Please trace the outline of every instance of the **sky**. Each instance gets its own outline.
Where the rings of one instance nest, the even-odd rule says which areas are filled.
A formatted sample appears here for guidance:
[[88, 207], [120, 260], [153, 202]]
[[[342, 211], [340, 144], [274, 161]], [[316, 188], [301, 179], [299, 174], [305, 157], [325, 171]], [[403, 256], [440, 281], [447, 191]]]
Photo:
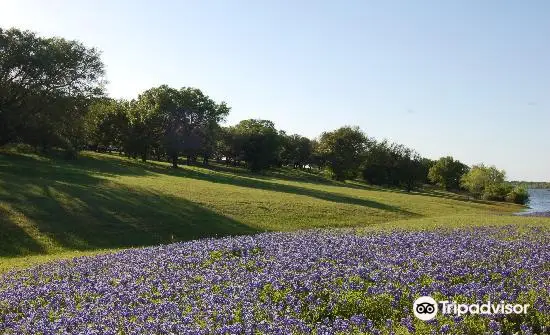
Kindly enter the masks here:
[[485, 163], [506, 170], [509, 180], [550, 181], [550, 19], [550, 2], [546, 0], [368, 1], [205, 1], [112, 1], [0, 0], [0, 27], [31, 30], [43, 36], [59, 36], [80, 41], [87, 46], [100, 49], [106, 66], [109, 95], [115, 98], [133, 98], [146, 89], [163, 84], [175, 87], [198, 87], [216, 101], [226, 101], [232, 109], [226, 124], [234, 124], [244, 119], [257, 118], [272, 120], [279, 129], [313, 138], [344, 125], [357, 125], [370, 137], [394, 141], [416, 149], [423, 156], [434, 159], [449, 155], [467, 164]]

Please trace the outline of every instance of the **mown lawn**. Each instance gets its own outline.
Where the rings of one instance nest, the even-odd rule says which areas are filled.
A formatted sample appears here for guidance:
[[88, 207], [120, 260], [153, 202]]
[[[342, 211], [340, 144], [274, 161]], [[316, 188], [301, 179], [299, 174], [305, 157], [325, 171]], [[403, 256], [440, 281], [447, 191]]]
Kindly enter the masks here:
[[263, 174], [251, 174], [241, 169], [215, 165], [209, 168], [183, 166], [175, 171], [166, 163], [155, 162], [143, 163], [114, 155], [84, 152], [78, 160], [69, 162], [61, 159], [4, 151], [0, 156], [0, 271], [58, 258], [131, 247], [145, 246], [206, 237], [247, 234], [266, 231], [287, 231], [311, 228], [333, 228], [353, 227], [361, 229], [379, 229], [401, 227], [444, 227], [509, 223], [548, 224], [550, 219], [520, 218], [507, 215], [522, 208], [517, 205], [487, 202], [475, 202], [450, 193], [436, 191], [414, 192], [410, 194], [397, 190], [372, 187], [358, 182], [338, 183], [308, 173], [287, 169], [282, 169]]

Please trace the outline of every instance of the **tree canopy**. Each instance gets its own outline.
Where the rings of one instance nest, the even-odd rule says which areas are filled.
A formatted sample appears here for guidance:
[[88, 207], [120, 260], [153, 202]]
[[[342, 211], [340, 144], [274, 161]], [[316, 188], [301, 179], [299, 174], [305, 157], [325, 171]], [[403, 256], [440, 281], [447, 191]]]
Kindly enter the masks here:
[[278, 159], [280, 140], [278, 133], [272, 121], [255, 119], [248, 119], [240, 122], [232, 129], [235, 134], [233, 138], [237, 141], [237, 146], [243, 157], [251, 171], [259, 171], [275, 164]]
[[460, 187], [460, 181], [462, 176], [469, 170], [468, 166], [450, 156], [445, 156], [447, 157], [442, 157], [438, 160], [435, 163], [429, 170], [428, 176], [431, 181], [443, 187], [447, 190], [458, 190]]
[[473, 165], [471, 169], [467, 173], [462, 176], [461, 180], [461, 184], [464, 188], [468, 190], [473, 194], [477, 196], [481, 196], [485, 191], [503, 184], [505, 180], [505, 173], [503, 170], [499, 170], [494, 166], [487, 167], [483, 163], [478, 165]]
[[328, 166], [336, 180], [354, 179], [357, 175], [359, 166], [361, 165], [361, 156], [365, 149], [367, 144], [367, 136], [357, 127], [345, 126], [331, 132], [323, 132], [320, 138], [318, 149], [320, 153], [324, 156]]
[[0, 29], [0, 144], [16, 141], [24, 142], [45, 149], [56, 145], [74, 151], [83, 138], [83, 119], [92, 100], [104, 95], [104, 66], [101, 60], [99, 51], [94, 48], [88, 48], [79, 42], [56, 37], [48, 38], [40, 37], [31, 32], [14, 29], [4, 30]]
[[295, 168], [303, 168], [307, 165], [311, 164], [312, 162], [313, 144], [311, 140], [306, 137], [296, 134], [288, 135], [284, 131], [280, 132], [282, 149], [281, 154], [281, 163], [285, 165], [289, 165]]

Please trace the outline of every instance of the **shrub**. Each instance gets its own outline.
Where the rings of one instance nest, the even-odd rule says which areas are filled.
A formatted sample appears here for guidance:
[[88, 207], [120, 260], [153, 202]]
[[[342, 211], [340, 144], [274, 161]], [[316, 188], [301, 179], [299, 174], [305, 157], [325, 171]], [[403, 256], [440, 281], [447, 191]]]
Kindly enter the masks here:
[[509, 194], [512, 190], [512, 186], [508, 184], [504, 183], [500, 183], [502, 184], [496, 184], [487, 186], [484, 190], [482, 196], [483, 200], [504, 201], [506, 198], [507, 194]]
[[527, 203], [529, 199], [529, 195], [527, 190], [526, 188], [517, 186], [519, 187], [516, 187], [506, 195], [506, 201], [512, 202], [517, 204], [521, 204], [523, 205]]
[[502, 170], [498, 170], [495, 166], [487, 167], [482, 164], [472, 166], [469, 172], [463, 175], [461, 179], [461, 186], [469, 191], [477, 197], [481, 196], [491, 198], [499, 198], [497, 199], [488, 199], [491, 200], [503, 200], [507, 192], [498, 188], [504, 183], [505, 177], [505, 172]]

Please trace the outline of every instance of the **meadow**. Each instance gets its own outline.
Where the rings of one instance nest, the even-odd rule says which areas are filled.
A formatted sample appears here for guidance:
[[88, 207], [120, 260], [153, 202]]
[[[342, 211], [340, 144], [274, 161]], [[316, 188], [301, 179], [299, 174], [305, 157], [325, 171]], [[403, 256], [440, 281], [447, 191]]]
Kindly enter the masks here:
[[[217, 164], [208, 167], [185, 166], [175, 170], [163, 162], [140, 162], [113, 154], [83, 153], [76, 161], [6, 150], [0, 156], [0, 272], [9, 272], [0, 279], [0, 332], [9, 334], [54, 333], [118, 334], [147, 333], [172, 334], [350, 334], [407, 334], [458, 333], [523, 334], [546, 333], [550, 328], [549, 218], [511, 216], [522, 208], [518, 205], [477, 200], [436, 189], [425, 189], [412, 192], [371, 186], [359, 181], [336, 182], [306, 171], [282, 168], [259, 174]], [[464, 316], [459, 318], [443, 315], [428, 323], [415, 319], [409, 309], [414, 298], [425, 293], [472, 303], [486, 298], [532, 304], [530, 314], [499, 317]]]
[[273, 170], [263, 174], [252, 174], [243, 169], [214, 165], [209, 168], [197, 166], [184, 166], [176, 170], [161, 162], [144, 163], [115, 155], [84, 152], [78, 160], [66, 161], [60, 158], [6, 151], [0, 154], [0, 236], [3, 242], [0, 246], [0, 271], [15, 266], [77, 254], [190, 240], [205, 237], [248, 234], [269, 231], [288, 231], [313, 228], [359, 227], [412, 226], [432, 225], [438, 221], [444, 226], [486, 224], [486, 222], [546, 222], [542, 219], [501, 216], [520, 210], [521, 206], [505, 203], [474, 201], [451, 193], [435, 190], [408, 193], [400, 190], [374, 187], [358, 182], [336, 182], [311, 173], [290, 169]]

